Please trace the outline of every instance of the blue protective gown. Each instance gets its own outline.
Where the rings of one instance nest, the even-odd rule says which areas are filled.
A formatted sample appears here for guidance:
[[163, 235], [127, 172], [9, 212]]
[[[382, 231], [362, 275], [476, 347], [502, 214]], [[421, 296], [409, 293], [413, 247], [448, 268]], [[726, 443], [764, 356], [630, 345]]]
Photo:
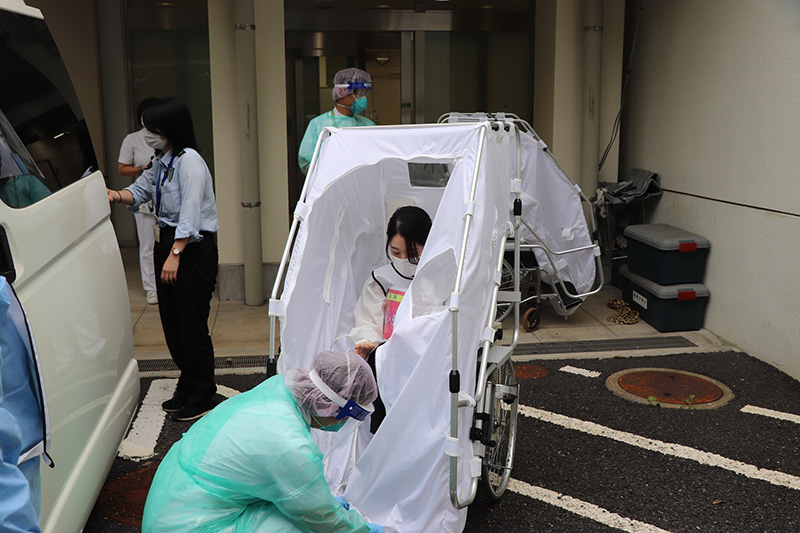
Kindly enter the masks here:
[[298, 160], [302, 173], [306, 174], [315, 150], [318, 139], [321, 132], [325, 127], [350, 127], [373, 126], [376, 124], [366, 117], [360, 115], [348, 116], [336, 115], [334, 109], [316, 117], [310, 121], [302, 140], [298, 153]]
[[41, 448], [44, 438], [44, 414], [38, 388], [40, 383], [33, 361], [34, 355], [28, 348], [20, 330], [20, 324], [24, 327], [25, 321], [20, 306], [11, 304], [17, 302], [5, 278], [0, 276], [0, 454], [2, 458], [0, 465], [0, 523], [3, 531], [15, 532], [19, 531], [34, 532], [40, 531], [41, 482], [39, 473], [40, 451], [35, 451], [30, 458], [20, 463], [20, 456], [33, 449]]
[[323, 472], [322, 454], [310, 436], [310, 425], [285, 386], [282, 375], [277, 375], [247, 392], [227, 400], [201, 419], [172, 447], [159, 467], [149, 492], [144, 511], [142, 533], [159, 532], [291, 532], [306, 531], [366, 533], [370, 530], [365, 520], [354, 510], [346, 510], [332, 497]]

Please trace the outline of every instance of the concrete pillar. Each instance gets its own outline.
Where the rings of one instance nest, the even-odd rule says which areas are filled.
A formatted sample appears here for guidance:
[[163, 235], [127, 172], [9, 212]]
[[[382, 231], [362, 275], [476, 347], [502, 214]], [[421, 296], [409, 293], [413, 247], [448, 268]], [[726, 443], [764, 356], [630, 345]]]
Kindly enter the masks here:
[[237, 86], [242, 190], [241, 194], [242, 220], [242, 238], [244, 242], [244, 296], [246, 305], [260, 305], [264, 303], [264, 296], [262, 271], [261, 208], [260, 191], [259, 158], [255, 48], [255, 29], [253, 0], [236, 0], [235, 11], [236, 80]]

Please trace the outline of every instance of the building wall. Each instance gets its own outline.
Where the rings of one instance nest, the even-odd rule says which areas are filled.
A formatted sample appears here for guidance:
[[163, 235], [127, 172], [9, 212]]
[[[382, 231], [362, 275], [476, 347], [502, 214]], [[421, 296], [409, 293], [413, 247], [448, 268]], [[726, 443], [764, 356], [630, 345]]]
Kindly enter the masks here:
[[[622, 169], [643, 168], [659, 173], [666, 192], [652, 215], [652, 222], [668, 223], [707, 237], [712, 243], [705, 281], [711, 293], [704, 327], [750, 354], [800, 378], [800, 314], [796, 307], [800, 297], [797, 267], [800, 262], [800, 171], [796, 160], [800, 138], [800, 4], [794, 0], [744, 0], [736, 1], [650, 0], [645, 2], [634, 56], [628, 101], [625, 111], [622, 134]], [[628, 20], [635, 20], [640, 2], [632, 2]]]

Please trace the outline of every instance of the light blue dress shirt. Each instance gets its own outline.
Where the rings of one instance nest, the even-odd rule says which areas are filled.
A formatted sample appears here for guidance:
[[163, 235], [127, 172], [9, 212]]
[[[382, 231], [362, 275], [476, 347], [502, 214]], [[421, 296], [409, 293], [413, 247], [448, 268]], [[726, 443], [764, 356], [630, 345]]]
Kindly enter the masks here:
[[135, 208], [151, 199], [157, 207], [156, 215], [159, 227], [170, 226], [176, 228], [175, 239], [189, 238], [189, 242], [196, 242], [202, 239], [201, 231], [210, 232], [218, 231], [219, 227], [211, 174], [202, 156], [195, 149], [187, 148], [174, 157], [171, 147], [167, 152], [156, 155], [151, 168], [146, 170], [133, 184], [125, 188], [133, 194]]

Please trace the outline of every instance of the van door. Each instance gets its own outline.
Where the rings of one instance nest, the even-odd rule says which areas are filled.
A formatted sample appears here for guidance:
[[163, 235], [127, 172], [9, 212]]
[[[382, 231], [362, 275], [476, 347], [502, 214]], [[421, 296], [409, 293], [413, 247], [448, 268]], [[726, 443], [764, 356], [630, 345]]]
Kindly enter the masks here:
[[40, 13], [19, 2], [0, 1], [0, 61], [4, 80], [0, 98], [0, 270], [13, 285], [29, 318], [32, 335], [40, 356], [52, 431], [50, 453], [56, 468], [42, 467], [42, 531], [80, 531], [90, 514], [138, 402], [139, 378], [133, 348], [129, 301], [121, 257], [111, 221], [104, 178], [99, 172], [86, 169], [95, 164], [93, 148], [70, 79]]

